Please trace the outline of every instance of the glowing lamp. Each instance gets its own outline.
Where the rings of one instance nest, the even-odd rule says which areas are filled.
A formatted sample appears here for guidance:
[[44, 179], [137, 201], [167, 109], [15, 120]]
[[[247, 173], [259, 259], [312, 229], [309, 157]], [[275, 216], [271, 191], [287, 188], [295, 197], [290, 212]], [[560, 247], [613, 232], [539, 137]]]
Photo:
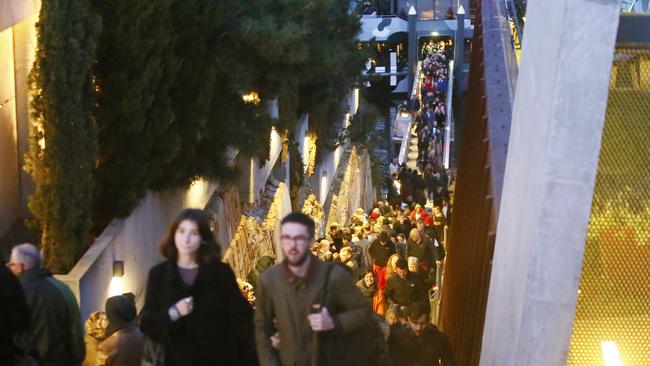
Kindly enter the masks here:
[[124, 274], [124, 262], [119, 260], [115, 260], [113, 263], [113, 277], [121, 278]]
[[615, 342], [613, 341], [602, 341], [601, 344], [605, 366], [623, 366], [620, 356], [619, 351]]

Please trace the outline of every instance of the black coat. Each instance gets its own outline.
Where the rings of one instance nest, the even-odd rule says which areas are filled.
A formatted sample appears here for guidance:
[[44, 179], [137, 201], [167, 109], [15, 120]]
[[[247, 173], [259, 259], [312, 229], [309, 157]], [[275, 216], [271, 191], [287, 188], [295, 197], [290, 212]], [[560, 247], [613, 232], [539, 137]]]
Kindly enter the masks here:
[[410, 232], [413, 228], [413, 226], [407, 218], [401, 223], [397, 220], [393, 226], [393, 230], [398, 234], [401, 233], [407, 237], [407, 239], [410, 234]]
[[419, 337], [414, 335], [409, 327], [401, 327], [391, 331], [388, 342], [390, 357], [394, 366], [438, 365], [445, 366], [454, 366], [456, 365], [448, 338], [433, 325], [429, 325], [424, 334]]
[[430, 271], [435, 265], [435, 261], [441, 259], [438, 259], [437, 250], [434, 246], [433, 242], [427, 238], [422, 238], [421, 242], [419, 243], [414, 242], [412, 239], [408, 239], [407, 244], [407, 256], [413, 256], [418, 258], [421, 265], [427, 265]]
[[402, 279], [396, 274], [391, 275], [387, 280], [385, 291], [385, 295], [386, 299], [390, 305], [396, 304], [402, 306], [408, 306], [413, 303], [419, 301], [429, 304], [428, 295], [428, 291], [433, 284], [429, 277], [420, 272], [408, 272], [406, 279]]
[[389, 258], [394, 254], [396, 254], [394, 245], [390, 241], [384, 246], [379, 239], [375, 239], [371, 244], [369, 248], [369, 254], [373, 260], [373, 264], [376, 264], [382, 267], [385, 267]]
[[0, 265], [0, 346], [0, 365], [12, 364], [14, 355], [18, 351], [13, 340], [13, 336], [21, 334], [27, 330], [30, 319], [30, 313], [23, 290], [19, 281], [9, 270], [6, 266]]
[[[227, 366], [254, 365], [258, 362], [255, 351], [252, 318], [254, 312], [239, 291], [234, 274], [228, 265], [220, 262], [214, 262], [200, 266], [198, 275], [192, 286], [185, 285], [182, 281], [175, 261], [168, 260], [150, 269], [144, 306], [141, 318], [141, 330], [154, 341], [163, 345], [165, 350], [165, 365], [220, 365]], [[179, 300], [188, 296], [194, 297], [194, 311], [172, 323], [168, 313], [169, 308]]]

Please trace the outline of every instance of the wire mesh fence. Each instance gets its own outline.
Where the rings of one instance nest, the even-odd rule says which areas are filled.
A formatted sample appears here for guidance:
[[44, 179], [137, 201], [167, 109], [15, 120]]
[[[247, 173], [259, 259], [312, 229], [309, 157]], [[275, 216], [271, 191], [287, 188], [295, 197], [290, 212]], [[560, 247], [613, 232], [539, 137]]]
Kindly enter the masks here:
[[[637, 49], [621, 48], [616, 50], [610, 85], [608, 104], [587, 240], [568, 364], [574, 366], [610, 365], [604, 361], [606, 357], [618, 357], [624, 366], [650, 365], [650, 49]], [[611, 355], [611, 346], [616, 345], [618, 355]]]

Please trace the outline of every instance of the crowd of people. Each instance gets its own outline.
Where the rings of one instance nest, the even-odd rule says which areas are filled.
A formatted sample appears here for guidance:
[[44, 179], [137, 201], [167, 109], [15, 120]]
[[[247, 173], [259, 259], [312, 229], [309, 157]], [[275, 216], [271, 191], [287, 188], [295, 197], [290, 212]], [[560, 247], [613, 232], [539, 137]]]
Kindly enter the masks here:
[[0, 266], [0, 365], [128, 365], [305, 365], [394, 366], [455, 365], [448, 338], [431, 323], [432, 299], [441, 283], [441, 275], [445, 257], [445, 232], [452, 214], [448, 193], [450, 178], [440, 167], [439, 152], [435, 140], [444, 124], [444, 97], [445, 59], [431, 54], [425, 61], [422, 104], [424, 112], [416, 116], [418, 134], [428, 134], [429, 144], [423, 147], [418, 163], [424, 174], [402, 167], [397, 167], [394, 177], [404, 189], [396, 200], [378, 201], [369, 213], [359, 207], [348, 224], [331, 223], [325, 237], [317, 238], [317, 225], [310, 216], [321, 212], [314, 197], [306, 213], [290, 213], [280, 223], [280, 246], [284, 260], [279, 264], [271, 255], [260, 258], [245, 279], [237, 279], [228, 264], [224, 263], [206, 214], [202, 210], [185, 209], [171, 225], [159, 248], [164, 261], [150, 269], [142, 309], [138, 314], [134, 293], [108, 297], [103, 311], [94, 312], [86, 321], [85, 335], [78, 304], [72, 291], [43, 266], [39, 248], [29, 243], [13, 247], [7, 266]]
[[446, 110], [448, 70], [447, 56], [449, 43], [442, 41], [432, 46], [432, 52], [423, 60], [420, 88], [420, 98], [411, 104], [418, 110], [414, 112], [413, 123], [413, 131], [417, 137], [417, 156], [415, 168], [408, 168], [406, 162], [399, 165], [396, 158], [389, 165], [390, 178], [388, 182], [388, 202], [393, 205], [404, 203], [410, 205], [414, 202], [424, 207], [427, 201], [431, 201], [435, 206], [442, 207], [448, 203], [450, 186], [454, 184], [451, 172], [444, 168], [443, 160], [445, 137], [444, 133], [447, 122]]
[[[347, 225], [330, 224], [327, 235], [318, 239], [313, 238], [314, 222], [305, 214], [291, 214], [282, 221], [281, 242], [285, 260], [262, 275], [256, 288], [255, 319], [257, 348], [260, 361], [262, 365], [392, 365], [396, 366], [437, 365], [455, 365], [448, 338], [431, 323], [431, 293], [437, 289], [437, 269], [442, 263], [445, 254], [443, 244], [435, 239], [437, 235], [433, 224], [433, 216], [439, 215], [439, 222], [444, 225], [446, 219], [440, 210], [434, 213], [421, 207], [405, 208], [393, 207], [380, 200], [368, 214], [360, 207]], [[312, 352], [315, 343], [321, 347]]]
[[324, 213], [322, 205], [316, 198], [315, 194], [310, 194], [305, 201], [305, 202], [301, 211], [312, 218], [316, 224], [315, 233], [316, 237], [320, 236], [324, 229]]
[[327, 236], [316, 240], [311, 249], [313, 254], [324, 262], [337, 262], [346, 266], [350, 271], [358, 286], [371, 301], [375, 313], [388, 318], [391, 324], [397, 321], [394, 316], [397, 307], [406, 307], [416, 300], [429, 302], [429, 290], [436, 291], [439, 280], [440, 267], [445, 257], [444, 240], [444, 230], [448, 226], [451, 212], [447, 204], [445, 212], [438, 205], [431, 208], [414, 204], [412, 208], [407, 207], [393, 207], [383, 201], [378, 201], [369, 215], [362, 208], [358, 209], [348, 225], [342, 226], [336, 222], [330, 225]]
[[[329, 365], [334, 351], [353, 345], [343, 365], [368, 365], [371, 358], [376, 365], [425, 365], [440, 361], [442, 365], [454, 365], [447, 338], [430, 323], [429, 291], [436, 286], [435, 268], [444, 258], [443, 245], [435, 245], [436, 228], [423, 224], [430, 214], [421, 208], [399, 210], [379, 201], [369, 216], [360, 208], [349, 226], [330, 225], [328, 236], [317, 241], [314, 236], [315, 223], [308, 215], [292, 212], [281, 223], [281, 245], [285, 260], [277, 265], [272, 257], [262, 257], [247, 278], [256, 294], [242, 292], [230, 267], [221, 261], [207, 217], [201, 210], [185, 209], [172, 224], [160, 247], [165, 260], [150, 270], [143, 308], [138, 315], [133, 294], [124, 294], [108, 298], [103, 312], [94, 312], [86, 322], [86, 335], [82, 329], [79, 308], [71, 290], [42, 266], [39, 249], [30, 243], [14, 247], [8, 265], [0, 270], [2, 287], [0, 346], [0, 365], [14, 365]], [[347, 339], [345, 346], [336, 340]]]
[[[336, 323], [336, 317], [321, 309], [327, 301], [320, 301], [318, 308], [309, 309], [308, 294], [324, 290], [312, 284], [328, 278], [326, 262], [344, 267], [348, 275], [339, 269], [334, 293], [337, 312], [340, 318], [352, 323], [355, 318], [369, 319], [359, 311], [364, 297], [372, 311], [369, 324], [377, 324], [379, 331], [365, 330], [374, 336], [375, 342], [352, 337], [347, 347], [334, 342], [335, 357], [340, 365], [454, 365], [454, 358], [447, 337], [431, 323], [431, 318], [444, 263], [446, 232], [452, 216], [449, 193], [454, 180], [442, 164], [444, 136], [443, 132], [446, 125], [447, 61], [448, 43], [442, 41], [423, 62], [420, 107], [414, 118], [414, 132], [418, 139], [418, 154], [416, 170], [398, 166], [394, 160], [390, 167], [397, 193], [375, 204], [370, 213], [359, 207], [348, 223], [331, 223], [325, 236], [314, 240], [310, 255], [301, 256], [299, 248], [310, 241], [298, 225], [288, 232], [304, 235], [285, 235], [284, 225], [282, 239], [286, 257], [283, 270], [275, 266], [270, 279], [255, 286], [263, 300], [257, 302], [257, 337], [260, 359], [270, 360], [268, 364], [309, 364], [312, 356], [298, 350], [310, 347], [305, 329], [295, 325], [283, 309], [292, 307], [291, 297], [296, 299], [313, 332], [321, 332], [339, 328], [346, 329], [352, 325]], [[302, 224], [310, 234], [314, 230], [306, 220], [294, 218], [288, 222]], [[342, 283], [344, 277], [351, 277], [359, 292]], [[382, 356], [369, 361], [361, 350], [373, 350], [373, 354]], [[284, 339], [289, 339], [292, 345], [284, 349]], [[348, 353], [357, 354], [357, 359], [348, 359]], [[332, 339], [325, 338], [325, 344], [332, 344]], [[282, 315], [278, 316], [277, 309], [281, 309]]]

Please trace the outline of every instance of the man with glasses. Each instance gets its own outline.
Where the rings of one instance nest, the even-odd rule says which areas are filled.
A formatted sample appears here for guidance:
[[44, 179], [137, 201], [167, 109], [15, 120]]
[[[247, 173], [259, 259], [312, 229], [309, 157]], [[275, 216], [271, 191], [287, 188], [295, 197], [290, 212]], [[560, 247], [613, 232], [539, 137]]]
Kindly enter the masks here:
[[38, 358], [40, 364], [49, 365], [82, 365], [85, 353], [82, 324], [79, 310], [75, 297], [66, 285], [52, 277], [51, 272], [45, 268], [41, 267], [41, 254], [35, 245], [26, 243], [17, 246], [12, 249], [10, 260], [7, 266], [18, 278], [23, 288], [31, 315], [31, 322], [22, 342], [30, 354]]
[[[329, 334], [341, 337], [362, 327], [370, 319], [370, 306], [367, 300], [356, 287], [350, 275], [342, 266], [324, 263], [311, 253], [310, 249], [314, 241], [314, 221], [303, 213], [290, 213], [281, 222], [281, 247], [285, 258], [284, 261], [272, 267], [261, 275], [257, 293], [255, 321], [258, 356], [262, 366], [273, 365], [317, 365], [322, 354], [336, 355], [337, 349], [328, 349], [321, 341], [320, 334]], [[328, 294], [323, 299], [323, 293]]]

